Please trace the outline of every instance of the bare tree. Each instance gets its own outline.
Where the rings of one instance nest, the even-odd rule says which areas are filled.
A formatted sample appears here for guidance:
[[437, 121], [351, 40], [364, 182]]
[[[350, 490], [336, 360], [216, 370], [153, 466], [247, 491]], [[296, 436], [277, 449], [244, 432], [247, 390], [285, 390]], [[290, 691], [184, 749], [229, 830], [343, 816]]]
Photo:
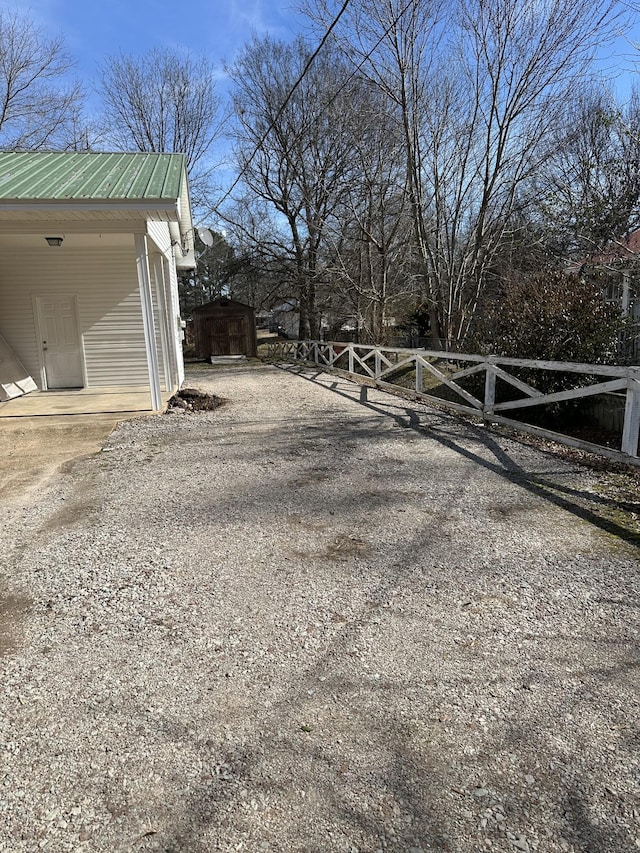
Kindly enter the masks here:
[[234, 245], [235, 256], [240, 263], [234, 274], [230, 289], [234, 296], [258, 309], [269, 310], [281, 303], [298, 300], [298, 278], [292, 257], [290, 241], [287, 237], [278, 213], [269, 201], [258, 197], [248, 188], [244, 194], [234, 199], [233, 203], [226, 206], [223, 217], [230, 242]]
[[85, 127], [77, 118], [82, 105], [82, 93], [80, 85], [67, 79], [73, 64], [60, 37], [49, 37], [27, 17], [15, 12], [0, 11], [0, 147], [5, 150], [31, 150], [76, 147]]
[[563, 122], [557, 126], [551, 155], [536, 181], [538, 205], [541, 220], [557, 249], [563, 255], [584, 258], [591, 254], [601, 252], [613, 241], [624, 241], [630, 232], [640, 227], [640, 135], [638, 131], [640, 120], [640, 93], [634, 90], [626, 104], [619, 105], [613, 95], [601, 87], [592, 87], [578, 93], [572, 102], [567, 104]]
[[[463, 339], [474, 317], [478, 300], [491, 275], [494, 258], [511, 238], [512, 216], [530, 201], [531, 180], [548, 154], [550, 138], [572, 91], [583, 84], [594, 47], [611, 35], [616, 13], [616, 3], [593, 4], [592, 0], [460, 0], [444, 9], [420, 0], [353, 0], [338, 37], [343, 51], [384, 91], [404, 130], [408, 196], [414, 222], [415, 245], [422, 264], [423, 289], [430, 312], [432, 334], [451, 345]], [[329, 10], [321, 5], [315, 17], [326, 21]]]
[[[254, 195], [275, 209], [280, 227], [272, 237], [273, 248], [285, 252], [295, 273], [295, 292], [299, 303], [301, 336], [317, 336], [319, 320], [316, 299], [319, 285], [323, 282], [322, 250], [326, 241], [327, 223], [338, 207], [350, 169], [350, 137], [346, 129], [349, 113], [355, 107], [349, 87], [345, 85], [344, 64], [339, 56], [328, 52], [320, 54], [306, 74], [300, 75], [308, 60], [308, 48], [302, 38], [290, 45], [268, 39], [256, 40], [245, 49], [230, 72], [234, 83], [235, 135], [237, 156], [244, 183]], [[301, 82], [293, 92], [296, 79]], [[285, 98], [292, 92], [285, 106]]]
[[407, 201], [401, 129], [393, 116], [386, 112], [384, 98], [376, 87], [367, 81], [360, 81], [358, 111], [351, 114], [352, 155], [351, 167], [341, 208], [334, 212], [328, 227], [331, 281], [335, 317], [340, 320], [340, 304], [344, 319], [357, 318], [359, 339], [385, 344], [389, 329], [390, 314], [396, 315], [408, 296], [414, 297], [414, 280], [411, 267], [411, 219]]
[[191, 179], [192, 192], [197, 195], [205, 183], [209, 170], [205, 162], [220, 131], [220, 102], [215, 90], [215, 69], [205, 57], [195, 58], [187, 53], [166, 49], [153, 48], [141, 57], [122, 54], [107, 59], [101, 69], [99, 92], [103, 100], [106, 137], [113, 146], [119, 149], [158, 152], [179, 152], [184, 154]]
[[[433, 276], [428, 274], [428, 244], [431, 229], [427, 221], [431, 212], [430, 189], [425, 183], [426, 173], [423, 167], [425, 138], [423, 131], [425, 120], [433, 110], [428, 91], [428, 82], [438, 68], [439, 56], [444, 45], [449, 13], [443, 0], [424, 2], [420, 0], [352, 0], [339, 28], [335, 33], [335, 40], [358, 73], [365, 75], [379, 88], [386, 100], [386, 111], [394, 117], [403, 140], [401, 161], [405, 176], [403, 182], [414, 230], [414, 246], [422, 262], [422, 284], [434, 334], [439, 335], [439, 296]], [[332, 0], [306, 0], [304, 7], [309, 16], [324, 28], [333, 15]]]

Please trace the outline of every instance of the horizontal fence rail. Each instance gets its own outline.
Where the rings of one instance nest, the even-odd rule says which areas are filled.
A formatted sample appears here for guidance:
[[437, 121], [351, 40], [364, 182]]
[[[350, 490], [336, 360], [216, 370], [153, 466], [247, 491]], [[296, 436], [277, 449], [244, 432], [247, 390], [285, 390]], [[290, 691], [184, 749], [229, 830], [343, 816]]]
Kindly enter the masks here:
[[[350, 379], [387, 390], [409, 394], [413, 397], [561, 443], [639, 466], [638, 445], [640, 429], [640, 366], [617, 366], [509, 358], [430, 350], [371, 346], [358, 344], [307, 340], [272, 342], [268, 348], [268, 358], [311, 364], [347, 375]], [[619, 450], [524, 422], [502, 414], [568, 401], [599, 397], [601, 395], [617, 395], [606, 399], [624, 400], [624, 413]], [[546, 392], [535, 387], [536, 378], [544, 376], [547, 384], [565, 383], [572, 387]], [[445, 390], [445, 398], [429, 391]], [[500, 384], [500, 394], [495, 393]]]

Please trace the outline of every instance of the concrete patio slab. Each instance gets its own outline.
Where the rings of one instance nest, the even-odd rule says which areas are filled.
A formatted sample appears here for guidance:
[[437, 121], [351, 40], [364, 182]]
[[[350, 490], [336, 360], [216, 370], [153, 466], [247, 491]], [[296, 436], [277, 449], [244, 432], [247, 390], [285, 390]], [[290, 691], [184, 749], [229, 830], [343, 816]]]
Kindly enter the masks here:
[[[74, 390], [35, 392], [0, 404], [0, 418], [13, 418], [107, 414], [117, 414], [153, 412], [149, 390], [144, 386], [132, 387], [125, 390], [121, 387], [86, 388]], [[163, 393], [163, 404], [165, 405], [170, 395]]]

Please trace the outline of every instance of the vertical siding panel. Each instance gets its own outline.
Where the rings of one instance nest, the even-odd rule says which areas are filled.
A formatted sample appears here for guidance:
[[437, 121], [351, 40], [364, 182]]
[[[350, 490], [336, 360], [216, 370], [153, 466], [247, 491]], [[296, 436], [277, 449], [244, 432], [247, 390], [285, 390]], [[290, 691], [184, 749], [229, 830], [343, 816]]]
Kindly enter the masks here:
[[181, 315], [179, 301], [178, 281], [176, 268], [174, 263], [167, 263], [165, 270], [168, 275], [168, 282], [171, 305], [167, 307], [171, 320], [173, 344], [175, 349], [174, 353], [178, 370], [178, 379], [180, 385], [185, 379], [182, 341], [183, 333], [180, 323]]
[[[171, 390], [166, 387], [165, 370], [165, 353], [162, 344], [162, 335], [161, 328], [162, 318], [161, 307], [158, 300], [159, 290], [161, 291], [161, 281], [159, 289], [155, 271], [154, 254], [151, 250], [149, 256], [149, 261], [152, 292], [154, 329], [154, 336], [158, 361], [158, 365], [162, 390], [167, 391]], [[148, 248], [152, 249], [152, 245]]]
[[147, 221], [147, 231], [149, 236], [156, 245], [159, 251], [169, 258], [173, 256], [173, 249], [171, 245], [171, 240], [168, 223], [164, 222]]
[[[165, 307], [170, 333], [168, 344], [171, 350], [169, 357], [170, 361], [177, 369], [179, 385], [184, 381], [184, 367], [182, 345], [182, 332], [180, 326], [180, 310], [178, 294], [178, 280], [174, 260], [169, 227], [166, 222], [156, 222], [148, 221], [147, 226], [148, 234], [166, 260], [165, 265], [166, 303]], [[156, 332], [156, 341], [158, 337]]]

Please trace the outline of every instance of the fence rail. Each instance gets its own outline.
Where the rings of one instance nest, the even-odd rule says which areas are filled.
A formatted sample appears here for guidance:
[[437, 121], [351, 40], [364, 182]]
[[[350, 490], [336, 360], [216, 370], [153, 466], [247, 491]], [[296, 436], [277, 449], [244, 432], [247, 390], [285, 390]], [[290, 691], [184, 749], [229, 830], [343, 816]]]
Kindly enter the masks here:
[[[358, 382], [401, 393], [461, 412], [478, 416], [489, 422], [502, 424], [570, 446], [639, 466], [638, 447], [640, 428], [640, 366], [617, 366], [507, 358], [419, 349], [369, 346], [351, 343], [309, 341], [278, 341], [268, 345], [269, 358], [311, 364], [339, 372]], [[534, 407], [604, 395], [612, 395], [624, 402], [624, 419], [619, 450], [510, 418], [502, 414]], [[547, 393], [535, 387], [536, 371], [554, 374], [559, 382], [575, 375], [575, 382], [569, 387]], [[438, 387], [446, 389], [452, 400], [428, 392]], [[496, 383], [502, 383], [500, 396], [505, 397], [504, 388], [508, 389], [509, 399], [497, 400]], [[411, 377], [412, 371], [416, 374], [411, 386], [399, 383], [397, 379]], [[459, 383], [471, 377], [477, 377], [469, 389]]]

